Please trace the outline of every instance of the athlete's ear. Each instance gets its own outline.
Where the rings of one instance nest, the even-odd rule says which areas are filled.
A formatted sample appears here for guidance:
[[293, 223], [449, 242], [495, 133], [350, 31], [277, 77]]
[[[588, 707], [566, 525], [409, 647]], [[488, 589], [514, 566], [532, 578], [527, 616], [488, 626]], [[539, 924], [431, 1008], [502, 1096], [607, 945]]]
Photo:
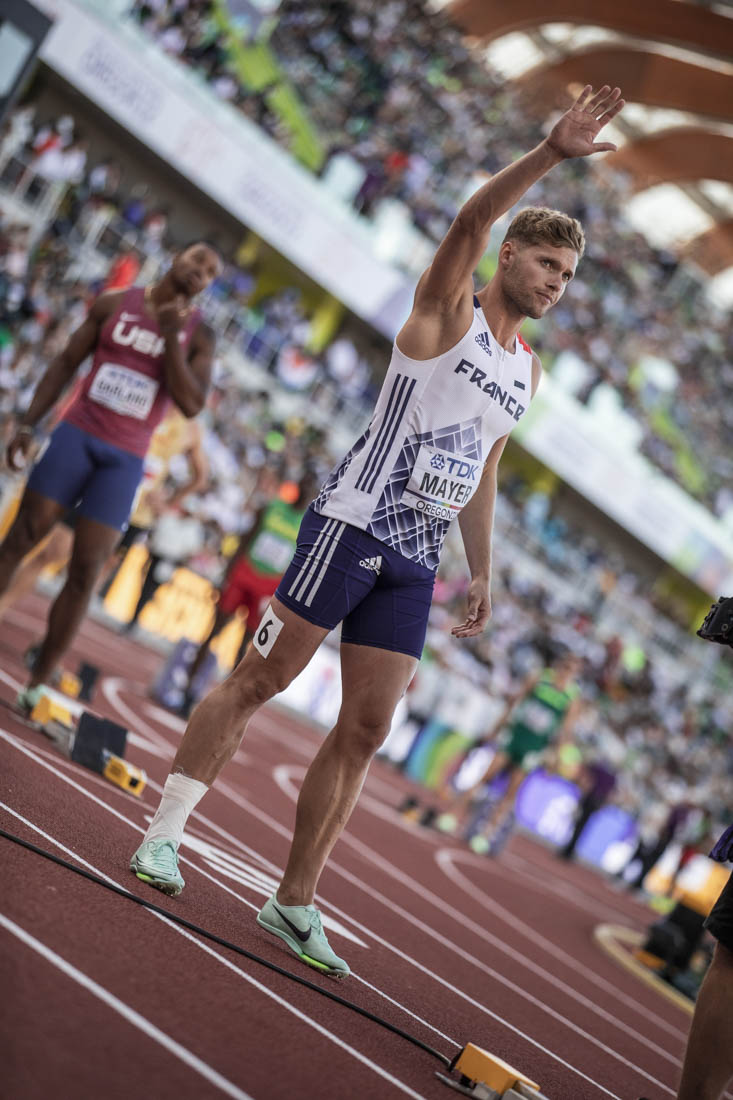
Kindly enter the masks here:
[[506, 240], [501, 244], [498, 256], [499, 265], [506, 269], [509, 267], [517, 251], [517, 246], [515, 241], [511, 240]]

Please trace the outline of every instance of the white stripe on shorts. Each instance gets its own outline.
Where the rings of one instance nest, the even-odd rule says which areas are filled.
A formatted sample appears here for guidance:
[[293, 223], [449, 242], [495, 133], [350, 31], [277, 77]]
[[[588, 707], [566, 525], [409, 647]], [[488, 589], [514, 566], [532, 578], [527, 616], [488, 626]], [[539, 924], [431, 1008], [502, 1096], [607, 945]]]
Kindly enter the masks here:
[[304, 602], [306, 606], [310, 606], [322, 582], [326, 572], [345, 527], [347, 523], [341, 523], [338, 529], [333, 533], [331, 545], [325, 557], [319, 574], [316, 582]]
[[321, 530], [311, 550], [307, 556], [304, 563], [288, 591], [288, 595], [293, 596], [296, 600], [300, 600], [310, 580], [318, 565], [318, 554], [323, 543], [327, 540], [330, 533], [339, 522], [334, 519], [329, 519]]

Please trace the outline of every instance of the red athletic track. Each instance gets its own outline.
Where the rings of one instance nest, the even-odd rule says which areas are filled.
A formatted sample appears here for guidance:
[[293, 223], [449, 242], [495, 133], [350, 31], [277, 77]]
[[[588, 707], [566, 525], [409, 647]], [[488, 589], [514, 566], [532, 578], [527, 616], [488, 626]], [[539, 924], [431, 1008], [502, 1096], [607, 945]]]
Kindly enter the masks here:
[[[608, 920], [644, 930], [652, 915], [586, 868], [562, 864], [536, 842], [516, 836], [500, 859], [492, 862], [425, 830], [405, 824], [394, 810], [410, 785], [383, 762], [374, 762], [359, 805], [321, 880], [320, 906], [343, 927], [329, 930], [332, 944], [355, 970], [348, 982], [336, 983], [309, 970], [253, 920], [286, 858], [297, 787], [320, 738], [315, 729], [273, 706], [260, 713], [236, 758], [194, 816], [182, 866], [188, 885], [178, 900], [148, 889], [126, 870], [168, 770], [183, 723], [150, 702], [145, 692], [162, 658], [92, 621], [86, 621], [67, 663], [92, 659], [105, 673], [94, 708], [129, 726], [128, 759], [145, 768], [150, 781], [141, 801], [63, 758], [48, 740], [0, 705], [0, 827], [105, 875], [160, 905], [371, 1010], [451, 1056], [468, 1040], [494, 1052], [538, 1081], [551, 1100], [661, 1099], [674, 1096], [689, 1017], [605, 956], [592, 937], [594, 926]], [[422, 1097], [446, 1100], [453, 1094], [434, 1077], [439, 1061], [386, 1030], [249, 960], [204, 940], [0, 837], [3, 1051], [0, 1095], [10, 1100], [154, 1097], [190, 1100], [226, 1095], [267, 1100]], [[0, 631], [0, 702], [9, 703], [25, 675], [19, 655], [40, 633], [46, 601], [35, 595], [10, 612]]]

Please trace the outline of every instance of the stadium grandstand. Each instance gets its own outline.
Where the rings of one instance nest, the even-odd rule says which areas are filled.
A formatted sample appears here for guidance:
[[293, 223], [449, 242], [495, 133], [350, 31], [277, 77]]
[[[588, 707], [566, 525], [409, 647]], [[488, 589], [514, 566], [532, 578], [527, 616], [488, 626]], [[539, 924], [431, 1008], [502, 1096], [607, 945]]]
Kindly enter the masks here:
[[[48, 690], [50, 725], [14, 707], [72, 560], [52, 543], [27, 582], [0, 594], [0, 744], [7, 781], [0, 781], [0, 842], [13, 895], [0, 914], [16, 1012], [7, 1016], [11, 1095], [200, 1097], [222, 1093], [242, 1097], [443, 1095], [426, 1055], [378, 1031], [383, 1018], [443, 1049], [472, 1041], [540, 1083], [520, 1095], [564, 1099], [677, 1096], [691, 1012], [712, 955], [713, 937], [701, 927], [731, 868], [708, 859], [709, 848], [733, 818], [733, 667], [726, 647], [706, 645], [695, 634], [711, 602], [733, 587], [733, 18], [728, 4], [672, 0], [604, 5], [493, 0], [343, 0], [12, 0], [0, 41], [20, 52], [16, 88], [0, 99], [0, 446], [10, 450], [46, 371], [103, 294], [159, 285], [192, 243], [204, 242], [222, 261], [196, 305], [216, 341], [210, 392], [198, 416], [206, 471], [196, 483], [184, 447], [147, 467], [155, 502], [108, 562], [67, 660], [94, 666], [100, 683], [88, 713], [123, 730], [145, 790], [137, 797], [60, 751], [59, 724], [77, 724], [82, 709], [61, 669]], [[522, 206], [551, 207], [581, 221], [588, 241], [576, 277], [547, 319], [527, 319], [521, 334], [543, 362], [542, 384], [502, 455], [494, 517], [492, 615], [485, 631], [458, 641], [451, 634], [471, 598], [465, 551], [456, 523], [446, 537], [421, 657], [317, 896], [334, 946], [355, 959], [348, 999], [380, 1018], [373, 1026], [259, 968], [260, 952], [290, 970], [291, 958], [249, 928], [286, 863], [293, 807], [307, 764], [341, 714], [339, 633], [330, 631], [306, 669], [257, 716], [222, 782], [193, 815], [182, 848], [187, 893], [164, 906], [193, 923], [179, 944], [174, 929], [12, 842], [25, 839], [129, 890], [130, 829], [145, 835], [185, 727], [186, 662], [207, 636], [240, 557], [260, 545], [269, 507], [293, 513], [301, 483], [320, 485], [368, 424], [419, 281], [461, 208], [486, 182], [544, 140], [585, 86], [619, 85], [627, 104], [602, 134], [619, 151], [561, 162], [496, 221], [474, 274], [477, 291], [497, 274], [505, 231]], [[510, 714], [567, 658], [578, 658], [571, 723], [530, 769], [489, 854], [452, 811], [498, 754]], [[188, 688], [199, 700], [228, 677], [254, 627], [242, 602]], [[13, 526], [28, 474], [9, 457], [0, 468], [0, 545]], [[648, 929], [685, 910], [688, 953], [678, 966], [655, 954]], [[477, 821], [504, 797], [503, 775], [472, 806]], [[85, 1064], [79, 1033], [92, 1028], [97, 998], [100, 1047]], [[416, 924], [431, 924], [431, 941], [415, 946]], [[176, 971], [167, 997], [158, 967]], [[100, 927], [84, 946], [80, 921]], [[226, 940], [213, 951], [201, 926]], [[231, 940], [254, 955], [227, 954]]]

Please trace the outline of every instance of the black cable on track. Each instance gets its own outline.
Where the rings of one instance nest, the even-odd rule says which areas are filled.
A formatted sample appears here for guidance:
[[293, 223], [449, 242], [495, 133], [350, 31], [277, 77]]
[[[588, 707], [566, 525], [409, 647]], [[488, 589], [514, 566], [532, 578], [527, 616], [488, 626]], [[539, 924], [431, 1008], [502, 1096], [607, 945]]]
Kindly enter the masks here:
[[229, 941], [171, 912], [68, 861], [26, 840], [0, 828], [0, 836], [133, 902], [152, 912], [156, 913], [198, 935], [234, 952], [326, 997], [390, 1031], [411, 1043], [437, 1059], [447, 1067], [452, 1068], [453, 1060], [418, 1038], [356, 1004]]

